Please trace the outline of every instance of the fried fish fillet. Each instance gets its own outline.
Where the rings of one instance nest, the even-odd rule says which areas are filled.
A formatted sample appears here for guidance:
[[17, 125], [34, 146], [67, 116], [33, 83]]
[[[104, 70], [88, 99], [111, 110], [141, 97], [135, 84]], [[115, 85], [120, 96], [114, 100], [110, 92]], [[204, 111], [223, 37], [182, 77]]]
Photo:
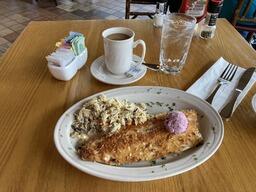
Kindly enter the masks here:
[[117, 165], [130, 163], [145, 160], [154, 160], [167, 155], [170, 153], [179, 153], [200, 144], [203, 140], [201, 133], [199, 131], [199, 127], [196, 110], [183, 110], [184, 113], [188, 120], [188, 127], [185, 133], [177, 134], [172, 134], [165, 128], [164, 123], [167, 114], [160, 114], [141, 125], [133, 125], [123, 128], [118, 132], [110, 136], [103, 136], [89, 140], [80, 147], [78, 151], [79, 156], [84, 160], [94, 161], [106, 164], [113, 164]]

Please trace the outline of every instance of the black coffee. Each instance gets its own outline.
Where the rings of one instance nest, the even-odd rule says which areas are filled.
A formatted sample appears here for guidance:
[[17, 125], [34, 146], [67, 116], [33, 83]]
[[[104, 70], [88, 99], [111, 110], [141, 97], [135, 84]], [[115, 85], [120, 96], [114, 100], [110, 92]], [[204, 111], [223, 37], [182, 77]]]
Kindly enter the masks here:
[[106, 37], [109, 39], [114, 40], [125, 40], [130, 38], [130, 36], [122, 33], [114, 33], [116, 34], [112, 34]]

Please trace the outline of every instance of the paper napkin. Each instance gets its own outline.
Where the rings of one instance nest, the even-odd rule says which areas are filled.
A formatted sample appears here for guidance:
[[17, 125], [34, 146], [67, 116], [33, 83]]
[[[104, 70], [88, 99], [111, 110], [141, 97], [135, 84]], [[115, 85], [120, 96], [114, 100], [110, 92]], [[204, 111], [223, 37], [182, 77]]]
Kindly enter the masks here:
[[[203, 99], [206, 99], [211, 93], [215, 87], [217, 83], [217, 80], [220, 76], [226, 67], [226, 66], [230, 63], [221, 57], [214, 65], [210, 68], [191, 86], [187, 89], [187, 92], [199, 97]], [[238, 82], [241, 76], [245, 70], [244, 68], [238, 67], [238, 69], [233, 79], [230, 83], [222, 85], [219, 90], [216, 94], [212, 103], [212, 106], [218, 111], [220, 111], [228, 102], [231, 98], [234, 92]], [[239, 96], [236, 103], [234, 107], [234, 111], [235, 110], [250, 89], [252, 87], [256, 80], [256, 74], [255, 72], [253, 76], [246, 87]]]

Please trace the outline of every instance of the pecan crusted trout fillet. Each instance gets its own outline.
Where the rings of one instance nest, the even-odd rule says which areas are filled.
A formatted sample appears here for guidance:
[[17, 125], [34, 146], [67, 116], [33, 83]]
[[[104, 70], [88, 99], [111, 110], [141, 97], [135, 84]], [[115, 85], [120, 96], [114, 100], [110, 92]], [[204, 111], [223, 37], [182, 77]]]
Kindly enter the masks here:
[[78, 153], [82, 160], [87, 160], [94, 161], [106, 164], [123, 164], [146, 160], [154, 160], [167, 155], [170, 153], [179, 153], [195, 146], [202, 142], [203, 138], [199, 131], [199, 127], [196, 110], [183, 110], [188, 120], [188, 127], [185, 133], [177, 134], [172, 134], [165, 129], [164, 122], [167, 114], [160, 114], [141, 125], [133, 125], [123, 128], [118, 132], [110, 136], [103, 136], [89, 140], [79, 147]]

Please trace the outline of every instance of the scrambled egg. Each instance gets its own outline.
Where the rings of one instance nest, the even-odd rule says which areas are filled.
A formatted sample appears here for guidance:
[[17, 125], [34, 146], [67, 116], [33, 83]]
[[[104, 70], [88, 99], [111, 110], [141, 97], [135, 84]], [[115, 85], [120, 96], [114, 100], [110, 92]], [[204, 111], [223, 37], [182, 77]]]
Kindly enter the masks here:
[[70, 136], [85, 140], [98, 134], [112, 134], [118, 131], [123, 127], [134, 124], [136, 125], [141, 124], [147, 121], [150, 115], [147, 112], [145, 103], [132, 103], [126, 100], [119, 100], [115, 98], [108, 98], [103, 95], [94, 98], [90, 100], [83, 104], [82, 108], [74, 114], [74, 121], [72, 124], [73, 131]]

